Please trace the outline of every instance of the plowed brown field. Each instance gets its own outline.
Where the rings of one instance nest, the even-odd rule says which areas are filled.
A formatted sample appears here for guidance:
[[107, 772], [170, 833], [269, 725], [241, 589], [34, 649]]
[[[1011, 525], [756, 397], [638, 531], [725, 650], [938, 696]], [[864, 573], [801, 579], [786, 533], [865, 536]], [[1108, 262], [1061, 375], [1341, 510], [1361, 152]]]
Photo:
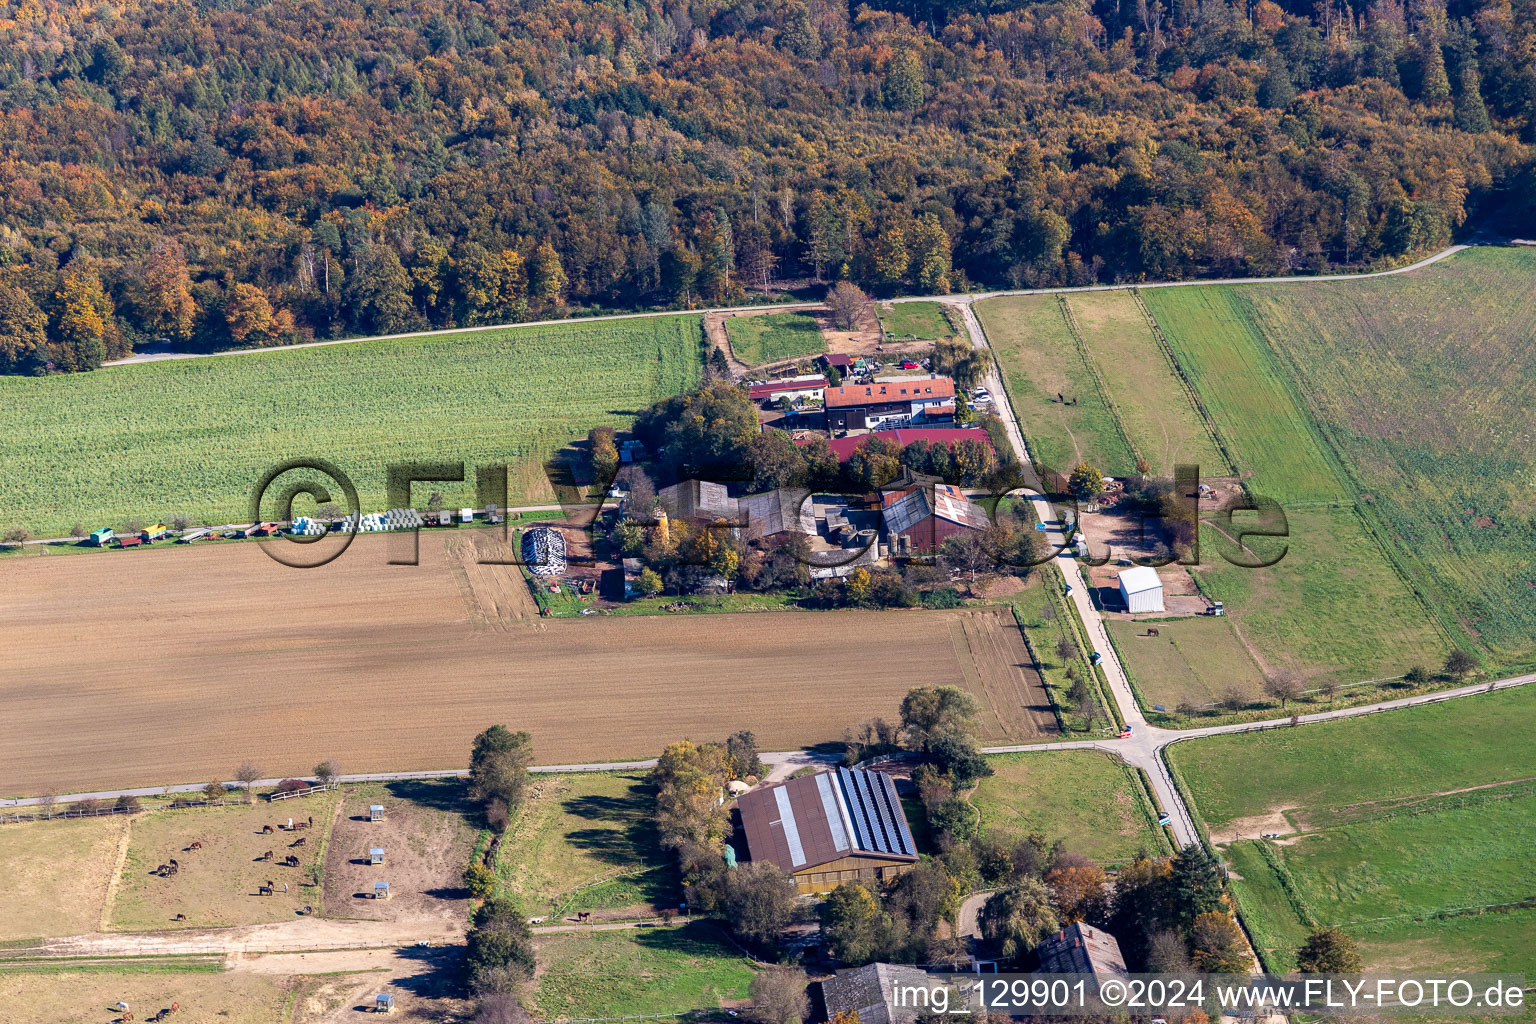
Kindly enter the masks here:
[[[951, 632], [957, 612], [855, 612], [538, 619], [513, 567], [478, 566], [464, 556], [465, 535], [424, 533], [419, 567], [386, 565], [383, 539], [361, 535], [345, 555], [323, 568], [303, 571], [277, 565], [251, 543], [10, 559], [0, 562], [0, 795], [196, 782], [229, 775], [248, 759], [272, 775], [306, 773], [322, 758], [335, 758], [349, 772], [453, 768], [466, 762], [471, 736], [493, 722], [531, 731], [541, 764], [647, 758], [672, 739], [722, 737], [737, 729], [752, 729], [765, 749], [785, 749], [841, 738], [844, 728], [875, 715], [894, 720], [900, 697], [913, 685], [948, 683], [988, 692]], [[1015, 709], [993, 710], [988, 739], [1029, 738]]]

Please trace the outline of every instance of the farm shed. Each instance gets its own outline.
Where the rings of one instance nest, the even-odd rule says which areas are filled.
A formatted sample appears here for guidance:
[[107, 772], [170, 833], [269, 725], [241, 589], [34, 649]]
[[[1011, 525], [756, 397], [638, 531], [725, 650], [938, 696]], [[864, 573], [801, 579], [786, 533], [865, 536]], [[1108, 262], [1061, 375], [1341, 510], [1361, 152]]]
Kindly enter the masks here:
[[388, 900], [390, 897], [390, 885], [388, 881], [376, 881], [373, 887], [373, 898]]
[[[837, 1014], [855, 1014], [860, 1024], [912, 1024], [926, 1008], [913, 999], [898, 999], [898, 986], [901, 991], [927, 988], [931, 983], [928, 974], [916, 967], [884, 963], [873, 963], [855, 969], [845, 970], [819, 983], [827, 1016], [831, 1018]], [[964, 1005], [957, 1001], [950, 1005]]]
[[1160, 578], [1154, 568], [1147, 566], [1138, 566], [1122, 572], [1117, 576], [1121, 593], [1127, 611], [1132, 613], [1155, 612], [1164, 612], [1163, 587]]
[[1079, 922], [1070, 925], [1044, 940], [1035, 950], [1041, 964], [1037, 973], [1057, 974], [1061, 973], [1090, 974], [1101, 976], [1129, 974], [1116, 937], [1102, 929], [1087, 926]]
[[778, 545], [796, 533], [814, 537], [817, 533], [813, 506], [809, 500], [810, 491], [797, 488], [780, 488], [775, 490], [742, 498], [739, 503], [740, 516], [745, 522], [745, 538], [750, 541], [758, 541], [770, 546]]
[[712, 524], [722, 520], [733, 525], [738, 525], [739, 505], [737, 499], [730, 497], [726, 484], [695, 479], [688, 479], [663, 488], [657, 494], [661, 505], [672, 519], [689, 519], [699, 523]]
[[948, 537], [968, 531], [986, 529], [991, 521], [982, 507], [969, 500], [959, 488], [944, 484], [919, 484], [882, 493], [883, 518], [891, 550], [894, 554], [929, 553], [936, 551]]
[[384, 863], [385, 850], [382, 848], [369, 848], [369, 861], [370, 865], [380, 865]]
[[830, 382], [824, 377], [819, 375], [795, 377], [770, 381], [763, 384], [751, 386], [749, 392], [750, 399], [754, 402], [775, 403], [782, 398], [798, 399], [805, 398], [821, 399]]
[[883, 773], [841, 768], [794, 779], [779, 785], [755, 789], [740, 798], [738, 805], [750, 860], [772, 863], [793, 877], [801, 894], [831, 891], [845, 880], [893, 878], [909, 869], [918, 859], [913, 838], [892, 779]]
[[383, 805], [379, 804], [372, 804], [369, 809], [369, 820], [375, 822], [385, 820], [385, 809]]

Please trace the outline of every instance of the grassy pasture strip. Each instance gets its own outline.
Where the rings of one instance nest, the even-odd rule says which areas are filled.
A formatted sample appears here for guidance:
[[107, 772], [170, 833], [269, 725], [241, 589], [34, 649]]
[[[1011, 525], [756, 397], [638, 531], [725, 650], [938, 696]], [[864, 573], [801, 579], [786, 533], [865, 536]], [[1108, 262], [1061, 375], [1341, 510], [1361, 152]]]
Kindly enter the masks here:
[[675, 927], [540, 936], [537, 940], [539, 968], [534, 999], [541, 1018], [634, 1016], [648, 1014], [684, 1014], [689, 1011], [716, 1009], [725, 1001], [745, 999], [756, 968], [728, 943], [714, 923], [698, 921]]
[[1181, 392], [1188, 407], [1194, 413], [1198, 426], [1215, 457], [1211, 467], [1224, 474], [1237, 474], [1236, 462], [1227, 444], [1201, 399], [1199, 393], [1180, 364], [1164, 332], [1147, 305], [1140, 289], [1131, 289], [1130, 294], [1159, 353]]
[[654, 810], [654, 792], [645, 773], [592, 773], [539, 777], [532, 797], [523, 805], [499, 847], [495, 868], [499, 893], [517, 900], [530, 915], [546, 915], [580, 909], [616, 908], [634, 905], [676, 905], [675, 880], [670, 861], [655, 843], [654, 830], [646, 827]]
[[[1313, 687], [1328, 680], [1347, 685], [1366, 679], [1397, 677], [1416, 663], [1432, 668], [1439, 664], [1449, 646], [1437, 622], [1398, 573], [1353, 509], [1290, 510], [1285, 556], [1272, 567], [1253, 569], [1232, 565], [1219, 555], [1232, 545], [1208, 526], [1203, 529], [1202, 564], [1192, 570], [1204, 593], [1225, 603], [1235, 628], [1256, 652], [1262, 668], [1294, 670], [1306, 676]], [[1259, 551], [1273, 554], [1272, 540], [1265, 538]]]
[[626, 427], [637, 409], [693, 385], [701, 375], [703, 340], [700, 317], [682, 316], [367, 342], [233, 358], [197, 359], [125, 365], [87, 374], [0, 378], [0, 464], [7, 467], [6, 487], [0, 491], [0, 522], [45, 535], [63, 535], [76, 521], [93, 528], [135, 518], [148, 522], [178, 514], [216, 522], [245, 521], [251, 490], [267, 470], [289, 458], [328, 458], [352, 477], [366, 510], [383, 508], [385, 465], [410, 460], [464, 460], [467, 479], [463, 484], [437, 484], [451, 507], [471, 502], [477, 463], [510, 463], [511, 504], [551, 499], [541, 463], [600, 423]]
[[1305, 823], [1367, 801], [1395, 800], [1536, 776], [1536, 744], [1511, 741], [1511, 737], [1526, 737], [1536, 726], [1536, 691], [1518, 687], [1432, 705], [1295, 728], [1182, 741], [1168, 748], [1167, 758], [1183, 774], [1202, 819], [1214, 826], [1287, 808], [1288, 818]]
[[757, 366], [826, 352], [826, 345], [814, 316], [801, 312], [778, 313], [728, 317], [723, 321], [734, 357], [749, 366]]
[[1134, 461], [1144, 457], [1144, 451], [1138, 447], [1127, 432], [1126, 419], [1089, 348], [1073, 308], [1066, 295], [1057, 295], [1062, 315], [1083, 363], [1092, 377], [1100, 399], [1111, 415], [1117, 436]]
[[884, 332], [895, 340], [925, 340], [936, 341], [953, 336], [958, 332], [940, 302], [902, 302], [877, 305], [876, 311]]
[[[1053, 295], [997, 297], [980, 301], [973, 306], [993, 349], [1014, 411], [1037, 466], [1067, 472], [1083, 457], [1093, 461], [1106, 473], [1124, 475], [1134, 470], [1134, 458], [1120, 437], [1114, 421], [1064, 319], [1061, 302]], [[1056, 400], [1057, 393], [1078, 402], [1070, 405]]]
[[1251, 841], [1234, 844], [1234, 853], [1245, 848], [1266, 862], [1267, 874], [1248, 858], [1235, 870], [1254, 885], [1249, 903], [1260, 921], [1274, 921], [1260, 930], [1295, 941], [1296, 924], [1338, 926], [1357, 936], [1398, 932], [1406, 924], [1530, 906], [1536, 892], [1527, 869], [1528, 852], [1536, 832], [1536, 797], [1527, 792], [1517, 796], [1482, 799], [1467, 805], [1396, 815], [1310, 833], [1283, 845]]
[[1146, 290], [1142, 297], [1218, 430], [1227, 441], [1238, 470], [1248, 477], [1254, 491], [1284, 503], [1353, 501], [1330, 459], [1324, 442], [1263, 339], [1263, 333], [1234, 285]]
[[1019, 837], [1037, 831], [1052, 839], [1063, 838], [1074, 851], [1110, 867], [1128, 863], [1139, 849], [1159, 850], [1167, 847], [1140, 781], [1120, 759], [1094, 750], [1066, 750], [1051, 752], [1000, 754], [987, 757], [996, 774], [981, 781], [968, 799], [980, 812], [983, 829]]
[[1233, 631], [1230, 616], [1159, 620], [1153, 624], [1159, 631], [1159, 637], [1145, 637], [1146, 623], [1110, 619], [1108, 625], [1110, 637], [1128, 670], [1134, 668], [1133, 684], [1145, 712], [1153, 716], [1163, 714], [1152, 709], [1152, 704], [1160, 704], [1171, 712], [1184, 701], [1202, 707], [1219, 701], [1228, 687], [1237, 687], [1253, 700], [1261, 698], [1264, 674]]

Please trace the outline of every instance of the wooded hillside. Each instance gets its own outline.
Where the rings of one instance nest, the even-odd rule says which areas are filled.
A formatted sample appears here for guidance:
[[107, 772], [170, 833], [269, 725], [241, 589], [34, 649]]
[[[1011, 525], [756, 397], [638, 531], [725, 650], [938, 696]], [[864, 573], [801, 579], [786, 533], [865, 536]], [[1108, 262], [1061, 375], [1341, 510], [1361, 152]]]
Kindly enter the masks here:
[[1536, 0], [1375, 0], [1367, 6], [1238, 0], [896, 3], [893, 10], [802, 0], [562, 0], [289, 0], [220, 2], [0, 0], [0, 366], [23, 372], [88, 368], [147, 340], [210, 348], [557, 316], [573, 308], [635, 308], [725, 302], [789, 285], [848, 276], [879, 293], [1313, 271], [1401, 256], [1441, 245], [1480, 206], [1531, 186], [1528, 143], [1536, 134]]

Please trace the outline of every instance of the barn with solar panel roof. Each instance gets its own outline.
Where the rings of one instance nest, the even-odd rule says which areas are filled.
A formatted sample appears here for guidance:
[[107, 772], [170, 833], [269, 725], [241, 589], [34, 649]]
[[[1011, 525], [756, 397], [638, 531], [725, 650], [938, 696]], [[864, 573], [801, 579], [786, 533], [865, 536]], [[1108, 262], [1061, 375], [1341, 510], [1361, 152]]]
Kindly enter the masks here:
[[760, 787], [741, 796], [738, 806], [749, 859], [774, 864], [793, 877], [801, 894], [828, 892], [847, 880], [890, 880], [908, 869], [919, 859], [912, 835], [892, 779], [881, 772], [842, 768], [793, 779], [779, 785]]

